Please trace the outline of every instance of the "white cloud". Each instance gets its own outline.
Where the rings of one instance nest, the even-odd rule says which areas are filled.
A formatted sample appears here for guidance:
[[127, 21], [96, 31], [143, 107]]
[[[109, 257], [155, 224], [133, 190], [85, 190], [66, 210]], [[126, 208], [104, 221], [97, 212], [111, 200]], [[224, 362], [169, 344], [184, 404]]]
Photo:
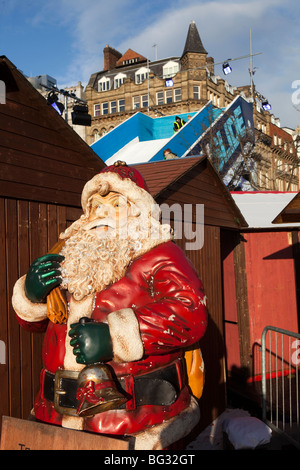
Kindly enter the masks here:
[[[91, 0], [87, 2], [75, 2], [71, 0], [50, 0], [37, 7], [31, 21], [36, 25], [46, 23], [57, 24], [67, 32], [72, 43], [70, 57], [66, 58], [64, 71], [56, 76], [59, 83], [63, 86], [81, 81], [86, 85], [91, 74], [103, 68], [103, 49], [107, 43], [121, 52], [125, 52], [129, 47], [154, 61], [155, 55], [153, 45], [157, 44], [158, 58], [173, 56], [180, 56], [183, 50], [190, 21], [195, 21], [204, 46], [217, 63], [229, 58], [241, 57], [250, 53], [249, 34], [252, 29], [253, 53], [263, 52], [253, 58], [256, 69], [254, 80], [258, 90], [268, 98], [272, 105], [274, 111], [281, 119], [282, 123], [295, 127], [300, 121], [300, 115], [293, 107], [291, 101], [292, 90], [291, 85], [294, 80], [300, 79], [300, 74], [297, 63], [299, 55], [300, 34], [297, 22], [297, 0], [289, 0], [283, 3], [282, 0], [236, 0], [202, 1], [188, 0], [179, 5], [170, 0], [153, 0], [149, 2], [113, 0]], [[227, 79], [232, 85], [244, 85], [250, 82], [249, 69], [249, 58], [232, 62], [233, 72]], [[38, 5], [37, 0], [25, 0], [32, 5]], [[216, 67], [216, 73], [221, 74], [221, 68]]]

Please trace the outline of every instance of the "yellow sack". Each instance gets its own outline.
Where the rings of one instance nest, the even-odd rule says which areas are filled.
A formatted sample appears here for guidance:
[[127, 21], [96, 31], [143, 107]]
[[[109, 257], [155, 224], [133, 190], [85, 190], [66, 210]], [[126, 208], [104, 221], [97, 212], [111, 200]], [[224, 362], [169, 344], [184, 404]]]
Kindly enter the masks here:
[[[51, 322], [61, 324], [66, 323], [67, 319], [67, 303], [64, 295], [60, 288], [56, 286], [50, 293], [47, 297], [47, 316]], [[53, 248], [48, 253], [59, 253], [64, 245], [64, 241], [60, 241], [55, 244]]]
[[186, 367], [188, 379], [189, 386], [193, 395], [198, 399], [202, 396], [204, 384], [204, 363], [201, 350], [199, 347], [197, 348], [185, 351], [185, 355]]

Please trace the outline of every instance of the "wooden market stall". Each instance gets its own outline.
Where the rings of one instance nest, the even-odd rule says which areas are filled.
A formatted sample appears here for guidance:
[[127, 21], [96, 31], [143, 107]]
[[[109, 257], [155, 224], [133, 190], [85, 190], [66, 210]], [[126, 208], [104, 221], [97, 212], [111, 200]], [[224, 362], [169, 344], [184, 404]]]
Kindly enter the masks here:
[[[223, 231], [225, 230], [229, 238], [239, 244], [239, 229], [248, 225], [234, 202], [232, 197], [208, 159], [204, 157], [189, 157], [180, 159], [134, 165], [143, 175], [151, 193], [160, 205], [166, 204], [170, 207], [177, 204], [183, 210], [179, 214], [183, 215], [185, 205], [193, 207], [193, 231], [196, 232], [197, 219], [196, 214], [197, 205], [204, 205], [204, 242], [201, 248], [196, 246], [188, 249], [188, 237], [182, 229], [182, 236], [174, 241], [185, 250], [187, 257], [191, 260], [204, 284], [205, 291], [208, 298], [209, 322], [207, 331], [200, 343], [203, 353], [206, 370], [204, 393], [200, 401], [201, 415], [201, 420], [197, 431], [200, 431], [222, 413], [227, 405], [226, 398], [226, 360], [225, 337], [223, 315]], [[171, 220], [176, 228], [176, 218], [176, 214]]]
[[[249, 383], [261, 380], [261, 340], [263, 331], [266, 326], [271, 326], [288, 330], [296, 333], [299, 332], [300, 310], [299, 296], [300, 286], [299, 265], [300, 267], [299, 237], [300, 221], [295, 222], [295, 218], [287, 220], [283, 223], [275, 224], [273, 222], [283, 210], [295, 197], [295, 193], [289, 192], [250, 192], [246, 193], [232, 193], [233, 197], [248, 224], [248, 228], [241, 231], [241, 243], [231, 251], [232, 237], [225, 238], [224, 249], [228, 251], [224, 259], [224, 312], [227, 354], [227, 365], [229, 374], [237, 376], [241, 372], [241, 377]], [[288, 361], [284, 354], [282, 359]]]
[[[6, 105], [0, 105], [0, 265], [1, 290], [0, 317], [0, 341], [6, 345], [5, 363], [0, 365], [1, 396], [0, 401], [0, 418], [4, 415], [27, 419], [38, 387], [42, 358], [41, 352], [43, 335], [29, 333], [19, 328], [11, 303], [12, 289], [17, 279], [27, 271], [31, 262], [49, 250], [56, 242], [60, 233], [82, 213], [80, 202], [82, 188], [87, 181], [105, 166], [101, 160], [55, 111], [6, 57], [2, 56], [0, 60], [0, 79], [6, 83]], [[208, 159], [204, 157], [187, 157], [182, 159], [134, 165], [143, 175], [151, 192], [158, 204], [177, 205], [183, 210], [185, 206], [192, 209], [187, 216], [195, 233], [199, 224], [196, 211], [197, 205], [204, 205], [204, 245], [189, 248], [190, 237], [183, 231], [183, 236], [175, 240], [186, 252], [202, 278], [208, 299], [209, 325], [201, 344], [206, 367], [206, 373], [204, 393], [200, 403], [202, 416], [197, 433], [213, 421], [226, 408], [226, 354], [223, 315], [224, 295], [223, 288], [224, 240], [229, 241], [231, 251], [240, 245], [240, 230], [247, 226], [245, 219]], [[179, 221], [173, 218], [174, 226]]]
[[293, 197], [281, 211], [275, 218], [272, 222], [274, 224], [295, 223], [300, 223], [300, 193], [298, 192]]
[[6, 93], [6, 104], [0, 104], [0, 291], [0, 342], [5, 345], [5, 360], [0, 363], [0, 419], [4, 415], [27, 419], [38, 389], [42, 358], [41, 351], [43, 335], [29, 333], [19, 328], [11, 303], [12, 289], [17, 279], [27, 271], [30, 264], [35, 258], [47, 252], [57, 241], [59, 233], [81, 214], [81, 191], [86, 181], [105, 166], [90, 148], [32, 86], [20, 71], [5, 57], [0, 56], [0, 79], [5, 83]]

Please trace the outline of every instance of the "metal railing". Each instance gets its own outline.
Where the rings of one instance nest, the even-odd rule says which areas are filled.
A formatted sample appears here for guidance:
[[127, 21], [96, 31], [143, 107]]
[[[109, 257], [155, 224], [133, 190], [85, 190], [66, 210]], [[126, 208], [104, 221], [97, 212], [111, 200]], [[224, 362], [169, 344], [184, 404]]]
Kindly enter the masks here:
[[286, 438], [294, 445], [300, 449], [300, 420], [299, 397], [299, 375], [300, 353], [300, 334], [272, 326], [268, 326], [263, 330], [262, 337], [262, 418], [270, 428], [279, 433], [283, 433]]

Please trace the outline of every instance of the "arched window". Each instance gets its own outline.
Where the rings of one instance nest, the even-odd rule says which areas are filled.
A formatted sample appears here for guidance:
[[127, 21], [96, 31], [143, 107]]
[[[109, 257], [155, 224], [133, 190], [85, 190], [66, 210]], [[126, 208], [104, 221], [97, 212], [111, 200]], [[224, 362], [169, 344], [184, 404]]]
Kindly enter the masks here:
[[118, 88], [123, 84], [126, 77], [126, 75], [122, 73], [117, 74], [114, 78], [114, 89], [116, 89]]
[[179, 70], [179, 63], [174, 61], [168, 61], [163, 67], [163, 78], [166, 78], [174, 76]]
[[150, 69], [145, 67], [141, 67], [135, 74], [135, 83], [138, 84], [143, 83], [149, 76]]
[[94, 129], [93, 132], [93, 142], [96, 142], [100, 137], [98, 129]]
[[104, 76], [98, 82], [98, 91], [101, 92], [110, 90], [110, 80], [109, 78]]

